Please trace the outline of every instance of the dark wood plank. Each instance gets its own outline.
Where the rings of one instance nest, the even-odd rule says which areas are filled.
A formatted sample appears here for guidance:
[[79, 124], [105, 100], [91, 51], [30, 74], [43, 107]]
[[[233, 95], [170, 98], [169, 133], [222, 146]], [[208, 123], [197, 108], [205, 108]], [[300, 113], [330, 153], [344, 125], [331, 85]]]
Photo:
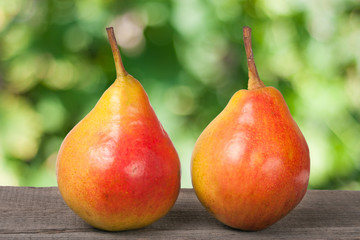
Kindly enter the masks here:
[[322, 191], [310, 190], [298, 207], [282, 220], [265, 230], [257, 232], [246, 232], [232, 229], [222, 224], [212, 217], [201, 205], [191, 189], [182, 189], [179, 197], [173, 209], [163, 218], [148, 227], [138, 230], [122, 232], [106, 232], [95, 229], [84, 222], [65, 205], [56, 187], [47, 188], [15, 187], [0, 187], [0, 239], [22, 239], [26, 238], [41, 239], [75, 239], [79, 238], [112, 239], [360, 239], [360, 191]]

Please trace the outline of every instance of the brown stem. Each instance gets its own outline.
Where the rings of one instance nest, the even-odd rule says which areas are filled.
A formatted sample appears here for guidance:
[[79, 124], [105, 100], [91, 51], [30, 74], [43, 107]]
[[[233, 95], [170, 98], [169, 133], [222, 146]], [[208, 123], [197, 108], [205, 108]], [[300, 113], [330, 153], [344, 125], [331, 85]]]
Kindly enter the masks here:
[[245, 47], [247, 57], [248, 71], [249, 78], [248, 85], [248, 90], [251, 90], [259, 88], [265, 87], [264, 83], [260, 80], [255, 63], [252, 50], [251, 39], [251, 28], [246, 26], [244, 27], [243, 28], [243, 36]]
[[123, 65], [119, 49], [117, 45], [117, 43], [114, 32], [113, 27], [108, 27], [106, 29], [108, 36], [109, 41], [111, 46], [114, 60], [116, 69], [116, 74], [118, 79], [119, 78], [128, 74], [125, 69]]

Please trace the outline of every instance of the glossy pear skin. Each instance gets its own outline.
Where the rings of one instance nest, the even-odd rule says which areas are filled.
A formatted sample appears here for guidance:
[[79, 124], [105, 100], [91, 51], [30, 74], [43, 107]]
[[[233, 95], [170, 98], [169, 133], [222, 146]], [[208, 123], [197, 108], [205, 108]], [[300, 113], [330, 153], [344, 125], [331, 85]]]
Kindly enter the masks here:
[[174, 146], [158, 120], [149, 102], [148, 97], [140, 83], [129, 74], [118, 79], [107, 89], [91, 112], [72, 129], [62, 143], [57, 159], [57, 177], [59, 190], [68, 206], [89, 224], [97, 228], [112, 231], [126, 230], [140, 228], [150, 224], [165, 215], [174, 204], [178, 196], [180, 185], [180, 162]]
[[252, 90], [241, 90], [235, 93], [226, 107], [207, 127], [196, 142], [192, 157], [192, 183], [197, 196], [200, 201], [218, 220], [231, 227], [251, 231], [263, 229], [273, 224], [290, 212], [301, 200], [305, 194], [307, 189], [310, 170], [310, 163], [308, 146], [300, 130], [291, 115], [284, 99], [280, 92], [271, 86]]

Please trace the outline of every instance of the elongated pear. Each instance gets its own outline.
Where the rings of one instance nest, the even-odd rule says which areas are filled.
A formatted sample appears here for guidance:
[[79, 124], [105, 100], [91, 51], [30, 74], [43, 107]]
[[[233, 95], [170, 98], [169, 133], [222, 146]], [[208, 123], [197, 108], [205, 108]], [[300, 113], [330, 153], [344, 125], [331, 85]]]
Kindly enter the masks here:
[[244, 27], [244, 41], [246, 50], [249, 75], [248, 90], [240, 90], [234, 94], [225, 108], [206, 128], [199, 137], [193, 150], [191, 166], [192, 183], [197, 196], [200, 201], [218, 220], [227, 225], [234, 228], [251, 231], [264, 229], [275, 223], [295, 208], [305, 195], [308, 184], [310, 168], [309, 150], [304, 137], [293, 118], [283, 97], [279, 91], [272, 87], [266, 87], [260, 79], [254, 62], [251, 44], [251, 31], [250, 27]]
[[171, 209], [178, 196], [180, 185], [180, 164], [177, 152], [150, 105], [147, 94], [139, 82], [125, 71], [114, 34], [113, 28], [107, 28], [107, 31], [115, 62], [117, 77], [115, 81], [104, 93], [95, 106], [68, 134], [64, 140], [59, 151], [56, 162], [58, 187], [63, 198], [69, 207], [89, 224], [97, 228], [110, 231], [117, 231], [141, 228], [150, 224], [162, 217]]

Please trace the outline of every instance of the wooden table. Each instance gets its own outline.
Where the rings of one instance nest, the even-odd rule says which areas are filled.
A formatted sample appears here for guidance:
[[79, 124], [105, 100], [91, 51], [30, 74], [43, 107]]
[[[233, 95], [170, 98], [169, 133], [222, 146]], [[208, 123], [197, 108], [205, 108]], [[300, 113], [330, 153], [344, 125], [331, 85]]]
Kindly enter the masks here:
[[199, 203], [192, 189], [182, 189], [178, 199], [172, 210], [162, 219], [143, 229], [123, 232], [108, 232], [95, 229], [85, 223], [65, 205], [56, 187], [41, 188], [25, 187], [0, 187], [0, 239], [22, 239], [26, 238], [37, 239], [80, 239], [84, 238], [95, 239], [260, 239], [264, 238], [269, 239], [360, 239], [360, 191], [338, 191], [310, 190], [300, 204], [290, 214], [274, 225], [265, 230], [257, 232], [246, 232], [232, 229], [222, 224], [212, 217]]

